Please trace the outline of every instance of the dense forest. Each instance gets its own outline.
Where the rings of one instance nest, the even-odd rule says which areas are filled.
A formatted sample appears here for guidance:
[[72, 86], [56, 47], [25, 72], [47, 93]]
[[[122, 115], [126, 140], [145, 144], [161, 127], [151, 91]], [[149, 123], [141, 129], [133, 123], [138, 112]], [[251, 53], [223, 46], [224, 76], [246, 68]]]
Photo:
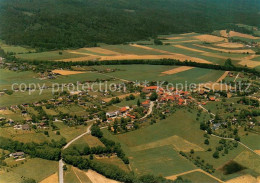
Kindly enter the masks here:
[[260, 26], [260, 5], [259, 0], [161, 0], [0, 0], [0, 38], [6, 41], [7, 44], [24, 45], [41, 48], [51, 49], [74, 48], [88, 46], [94, 46], [98, 43], [102, 42], [112, 44], [122, 43], [154, 37], [160, 34], [179, 33], [195, 31], [196, 32], [210, 32], [217, 29], [227, 28], [233, 24], [240, 23], [257, 26]]

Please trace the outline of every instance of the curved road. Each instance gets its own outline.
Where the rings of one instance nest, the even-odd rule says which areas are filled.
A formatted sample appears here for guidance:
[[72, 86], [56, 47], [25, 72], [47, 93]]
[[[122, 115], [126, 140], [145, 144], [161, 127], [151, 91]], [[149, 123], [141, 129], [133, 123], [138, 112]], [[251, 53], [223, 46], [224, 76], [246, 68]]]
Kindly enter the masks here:
[[[67, 148], [74, 142], [83, 136], [91, 133], [91, 129], [90, 131], [92, 125], [92, 123], [87, 129], [87, 131], [73, 139], [69, 142], [62, 148], [63, 150]], [[64, 183], [63, 170], [63, 166], [64, 164], [61, 158], [59, 161], [59, 183]], [[92, 119], [94, 120], [87, 121], [87, 123], [97, 120], [98, 119]]]

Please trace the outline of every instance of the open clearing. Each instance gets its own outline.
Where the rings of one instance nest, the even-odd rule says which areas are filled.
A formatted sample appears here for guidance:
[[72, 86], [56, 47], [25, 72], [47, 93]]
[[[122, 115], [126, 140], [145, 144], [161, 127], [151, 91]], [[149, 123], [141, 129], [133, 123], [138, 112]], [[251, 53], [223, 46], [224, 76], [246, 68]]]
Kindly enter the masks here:
[[230, 50], [226, 49], [216, 48], [208, 46], [201, 45], [197, 44], [195, 44], [196, 46], [209, 49], [218, 51], [228, 53], [247, 53], [254, 54], [255, 52], [253, 50], [249, 49], [233, 50]]
[[86, 72], [77, 71], [63, 70], [53, 70], [52, 72], [57, 74], [64, 75], [68, 75], [81, 74]]
[[56, 173], [46, 178], [39, 183], [58, 183], [58, 173]]
[[194, 68], [195, 67], [186, 66], [182, 66], [177, 68], [176, 68], [162, 72], [162, 74], [165, 74], [170, 75], [178, 73], [189, 70]]
[[260, 177], [258, 177], [256, 178], [250, 175], [242, 175], [244, 176], [240, 176], [233, 179], [227, 181], [226, 183], [259, 183], [260, 181]]
[[230, 37], [239, 37], [251, 39], [260, 39], [260, 37], [255, 37], [251, 35], [241, 33], [233, 31], [231, 31], [228, 33]]
[[227, 48], [242, 48], [245, 46], [243, 44], [239, 43], [233, 43], [230, 42], [226, 43], [220, 43], [215, 45], [217, 46]]
[[220, 37], [212, 35], [204, 34], [206, 35], [200, 35], [192, 37], [201, 41], [210, 42], [217, 42], [226, 41], [227, 43], [227, 39], [225, 38]]
[[91, 181], [93, 183], [118, 183], [120, 182], [110, 179], [109, 179], [102, 175], [97, 173], [98, 172], [96, 172], [92, 170], [88, 170], [86, 173], [86, 174]]

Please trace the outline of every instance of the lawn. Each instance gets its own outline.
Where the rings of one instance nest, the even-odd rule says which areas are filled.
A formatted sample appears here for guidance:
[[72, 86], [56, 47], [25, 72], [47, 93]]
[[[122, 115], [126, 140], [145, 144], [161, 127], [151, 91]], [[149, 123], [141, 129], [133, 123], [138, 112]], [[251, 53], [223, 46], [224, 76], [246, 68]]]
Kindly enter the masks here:
[[90, 147], [102, 146], [104, 147], [103, 143], [96, 137], [95, 137], [91, 135], [85, 135], [76, 141], [71, 144], [77, 146], [82, 147], [87, 144]]
[[0, 175], [1, 182], [6, 183], [14, 183], [21, 182], [21, 177], [30, 178], [34, 179], [38, 182], [39, 182], [44, 179], [58, 171], [58, 162], [40, 159], [38, 158], [34, 158], [26, 161], [25, 163], [13, 168], [8, 172], [1, 174]]

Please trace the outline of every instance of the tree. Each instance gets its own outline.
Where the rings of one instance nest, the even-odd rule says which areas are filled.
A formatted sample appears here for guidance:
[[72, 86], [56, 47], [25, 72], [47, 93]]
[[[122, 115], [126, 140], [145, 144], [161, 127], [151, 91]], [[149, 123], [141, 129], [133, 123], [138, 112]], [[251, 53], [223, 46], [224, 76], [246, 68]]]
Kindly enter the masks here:
[[137, 106], [140, 106], [141, 104], [139, 98], [137, 101]]
[[152, 92], [151, 97], [150, 95], [150, 100], [153, 101], [155, 101], [158, 97], [157, 93], [156, 92]]
[[209, 140], [207, 139], [205, 139], [204, 144], [209, 145]]
[[65, 165], [63, 165], [63, 170], [66, 171], [67, 170], [67, 166]]
[[219, 158], [219, 153], [220, 152], [216, 151], [213, 153], [213, 157], [217, 159]]
[[194, 150], [192, 148], [190, 151], [190, 154], [194, 154]]

